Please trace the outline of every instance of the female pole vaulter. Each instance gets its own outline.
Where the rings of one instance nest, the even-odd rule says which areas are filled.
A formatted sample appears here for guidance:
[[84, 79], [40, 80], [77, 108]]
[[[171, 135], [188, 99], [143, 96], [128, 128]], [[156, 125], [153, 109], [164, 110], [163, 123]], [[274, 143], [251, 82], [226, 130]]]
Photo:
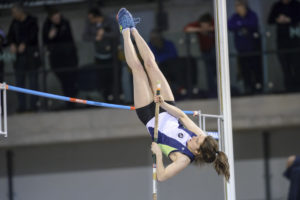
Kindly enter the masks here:
[[[219, 150], [218, 143], [213, 137], [207, 135], [181, 110], [175, 106], [173, 94], [167, 81], [155, 61], [155, 57], [144, 40], [140, 35], [135, 26], [135, 22], [130, 12], [122, 7], [117, 14], [117, 18], [124, 41], [124, 48], [126, 61], [132, 71], [134, 88], [134, 103], [138, 117], [146, 127], [153, 139], [155, 115], [155, 103], [159, 103], [161, 108], [159, 116], [158, 139], [157, 143], [153, 142], [151, 149], [156, 156], [157, 177], [158, 181], [164, 181], [176, 175], [194, 161], [198, 163], [212, 163], [217, 173], [225, 176], [227, 182], [230, 176], [228, 160], [226, 154]], [[139, 52], [144, 62], [144, 67], [140, 62], [132, 42], [131, 35], [135, 41]], [[161, 82], [161, 95], [158, 96], [154, 95], [157, 81]], [[173, 162], [165, 167], [162, 158], [162, 152]]]

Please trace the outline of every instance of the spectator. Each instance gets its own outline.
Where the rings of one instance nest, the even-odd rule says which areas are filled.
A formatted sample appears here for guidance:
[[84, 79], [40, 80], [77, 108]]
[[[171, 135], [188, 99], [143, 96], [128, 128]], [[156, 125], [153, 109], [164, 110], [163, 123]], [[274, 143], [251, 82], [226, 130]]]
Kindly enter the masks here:
[[105, 100], [110, 100], [111, 94], [114, 84], [114, 78], [120, 79], [119, 77], [115, 77], [114, 74], [115, 73], [119, 74], [116, 65], [118, 65], [117, 60], [117, 48], [119, 44], [119, 39], [120, 35], [118, 25], [114, 19], [107, 16], [103, 15], [99, 9], [92, 8], [88, 13], [88, 21], [84, 30], [83, 39], [86, 41], [90, 41], [94, 42], [95, 48], [95, 63], [99, 71], [100, 82], [96, 84], [99, 85]]
[[251, 10], [248, 5], [246, 0], [236, 0], [235, 7], [236, 13], [232, 15], [228, 21], [228, 29], [234, 33], [234, 39], [235, 45], [238, 55], [238, 67], [242, 80], [244, 81], [245, 91], [246, 94], [252, 94], [256, 93], [261, 92], [262, 88], [262, 81], [263, 77], [262, 70], [262, 62], [261, 55], [257, 55], [261, 49], [261, 42], [259, 36], [258, 19], [256, 13]]
[[6, 41], [6, 37], [4, 31], [0, 29], [0, 82], [2, 83], [4, 80], [4, 54], [3, 49], [5, 45]]
[[[5, 57], [3, 49], [6, 45], [6, 36], [3, 30], [1, 28], [0, 30], [0, 83], [3, 83], [4, 81], [4, 67], [5, 67], [4, 63], [4, 59]], [[3, 98], [2, 94], [0, 98], [1, 102], [3, 102]], [[1, 105], [1, 112], [3, 112], [3, 109]]]
[[274, 4], [271, 9], [268, 20], [268, 24], [275, 24], [277, 31], [277, 47], [279, 51], [278, 56], [282, 69], [284, 77], [284, 81], [285, 87], [287, 91], [294, 91], [299, 90], [300, 86], [299, 75], [300, 67], [298, 62], [300, 42], [299, 34], [299, 30], [300, 14], [299, 16], [300, 8], [300, 3], [295, 0], [280, 0]]
[[157, 29], [151, 30], [150, 41], [148, 44], [153, 53], [158, 64], [159, 64], [166, 61], [170, 59], [174, 59], [178, 57], [177, 51], [175, 46], [171, 41], [167, 40], [163, 37], [161, 32]]
[[214, 22], [213, 17], [208, 13], [201, 15], [197, 21], [190, 23], [189, 24], [185, 26], [184, 31], [187, 33], [196, 33], [198, 37], [200, 52], [201, 50], [202, 57], [204, 61], [206, 73], [206, 78], [210, 97], [216, 97], [217, 95], [216, 73], [216, 64], [215, 47], [215, 43]]
[[[61, 84], [64, 95], [70, 97], [77, 97], [77, 85], [76, 87], [77, 79], [77, 71], [78, 63], [77, 50], [73, 38], [71, 27], [69, 22], [58, 10], [54, 9], [49, 9], [48, 16], [44, 23], [43, 28], [43, 42], [47, 49], [49, 53], [50, 68], [54, 71]], [[73, 107], [76, 104], [72, 103], [67, 103], [69, 108]]]
[[286, 172], [285, 170], [284, 175], [290, 182], [290, 184], [288, 196], [288, 200], [299, 200], [300, 198], [300, 156], [291, 156], [288, 158]]
[[[16, 55], [16, 60], [14, 64], [14, 68], [15, 72], [16, 82], [19, 87], [25, 87], [26, 77], [29, 79], [29, 87], [34, 90], [38, 90], [38, 68], [40, 67], [41, 63], [39, 52], [38, 35], [38, 26], [37, 19], [24, 11], [23, 7], [19, 4], [15, 4], [11, 9], [13, 20], [10, 26], [8, 34], [8, 40], [10, 47], [11, 52]], [[18, 93], [19, 106], [17, 112], [23, 112], [27, 110], [26, 98], [24, 94]], [[30, 105], [29, 110], [33, 110], [37, 109], [37, 105], [38, 97], [34, 95], [30, 95]]]
[[177, 95], [178, 91], [184, 87], [181, 81], [179, 81], [183, 79], [183, 75], [180, 70], [184, 70], [183, 67], [178, 65], [178, 56], [176, 48], [172, 41], [165, 39], [159, 29], [153, 29], [151, 32], [150, 36], [150, 40], [148, 43], [149, 48], [150, 48], [154, 55], [157, 63], [158, 63], [160, 68], [163, 73], [170, 82], [170, 86], [173, 91], [175, 96]]

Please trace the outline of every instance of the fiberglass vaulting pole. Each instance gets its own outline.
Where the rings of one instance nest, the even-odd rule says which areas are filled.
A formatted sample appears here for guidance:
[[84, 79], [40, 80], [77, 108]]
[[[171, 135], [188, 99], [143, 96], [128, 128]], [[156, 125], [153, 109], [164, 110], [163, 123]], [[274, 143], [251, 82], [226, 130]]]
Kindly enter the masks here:
[[215, 30], [217, 62], [218, 91], [219, 97], [219, 102], [220, 114], [223, 115], [223, 131], [221, 131], [221, 149], [225, 152], [228, 157], [230, 168], [230, 179], [228, 184], [225, 180], [224, 185], [225, 200], [236, 200], [235, 184], [234, 163], [233, 145], [232, 130], [231, 102], [230, 88], [229, 67], [228, 44], [227, 25], [227, 21], [226, 0], [214, 0], [214, 10]]
[[[156, 163], [157, 159], [156, 158], [156, 154], [152, 153], [153, 163], [153, 189], [152, 200], [157, 200], [157, 172], [156, 167], [157, 167]], [[159, 111], [160, 107], [159, 103], [155, 103], [155, 119], [154, 136], [154, 142], [157, 143], [158, 141], [158, 135], [159, 117]], [[157, 84], [156, 95], [160, 95], [160, 92], [161, 86], [159, 82]]]

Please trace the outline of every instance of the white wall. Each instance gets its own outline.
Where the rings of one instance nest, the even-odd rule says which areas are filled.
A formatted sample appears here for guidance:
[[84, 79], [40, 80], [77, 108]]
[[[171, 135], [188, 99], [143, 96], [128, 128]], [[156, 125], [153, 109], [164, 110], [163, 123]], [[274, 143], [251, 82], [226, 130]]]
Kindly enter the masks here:
[[[14, 152], [14, 193], [17, 200], [44, 200], [61, 199], [65, 200], [100, 199], [112, 200], [119, 199], [151, 199], [152, 182], [151, 177], [152, 171], [151, 166], [150, 139], [147, 137], [96, 141], [81, 143], [71, 143], [51, 145], [19, 147], [10, 149]], [[242, 132], [234, 134], [235, 169], [237, 200], [265, 200], [265, 180], [263, 156], [263, 146], [261, 132]], [[159, 184], [159, 193], [160, 199], [170, 200], [195, 199], [223, 200], [223, 192], [222, 178], [218, 177], [212, 167], [208, 166], [199, 167], [192, 165], [169, 181]], [[271, 147], [270, 173], [271, 177], [271, 191], [272, 199], [283, 200], [287, 197], [289, 183], [282, 175], [285, 169], [287, 155], [300, 153], [298, 142], [300, 138], [297, 129], [284, 130], [271, 131], [270, 141]], [[5, 149], [0, 149], [0, 200], [7, 200], [7, 190]]]
[[6, 164], [5, 159], [6, 161], [5, 152], [6, 151], [0, 151], [0, 199], [3, 200], [7, 200], [8, 188], [7, 180], [5, 176], [6, 176]]
[[[102, 199], [108, 200], [125, 199], [151, 199], [152, 189], [152, 171], [151, 167], [136, 167], [115, 169], [93, 170], [58, 173], [26, 175], [19, 175], [14, 178], [15, 185], [15, 200], [51, 200], [55, 199], [72, 200], [78, 200], [87, 199], [91, 200]], [[167, 182], [159, 183], [158, 188], [158, 194], [160, 199], [169, 200], [196, 199], [201, 199], [206, 200], [210, 199], [219, 200], [223, 200], [223, 190], [222, 179], [218, 177], [212, 168], [204, 167], [200, 169], [195, 166], [190, 166], [189, 168]], [[264, 187], [263, 160], [259, 159], [255, 160], [237, 161], [235, 166], [236, 172], [236, 188], [238, 200], [265, 200]], [[286, 199], [289, 184], [281, 175], [284, 169], [285, 159], [272, 159], [271, 164], [272, 168], [272, 199]], [[0, 180], [0, 200], [8, 200], [7, 195], [7, 190], [6, 181], [3, 176]]]
[[[113, 169], [77, 172], [72, 172], [48, 174], [25, 176], [27, 175], [15, 177], [15, 200], [51, 200], [55, 199], [72, 200], [81, 200], [85, 199], [94, 200], [103, 199], [107, 200], [126, 199], [143, 199], [148, 200], [152, 199], [152, 167], [133, 167], [135, 168]], [[159, 199], [173, 200], [192, 199], [201, 195], [205, 199], [222, 199], [222, 185], [208, 176], [217, 176], [210, 170], [199, 170], [195, 167], [192, 167], [170, 181], [158, 185], [158, 191]], [[213, 192], [207, 188], [214, 188], [217, 192]]]

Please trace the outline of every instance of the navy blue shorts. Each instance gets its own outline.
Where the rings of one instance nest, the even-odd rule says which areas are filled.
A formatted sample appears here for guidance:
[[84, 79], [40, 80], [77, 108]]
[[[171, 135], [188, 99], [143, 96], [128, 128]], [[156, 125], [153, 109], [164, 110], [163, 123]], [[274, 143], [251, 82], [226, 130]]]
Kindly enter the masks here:
[[[136, 109], [136, 112], [138, 117], [142, 122], [145, 126], [154, 116], [155, 118], [155, 104], [156, 103], [152, 102], [151, 103], [143, 107]], [[173, 105], [175, 105], [175, 101], [164, 101], [167, 103]], [[165, 110], [160, 107], [159, 113], [166, 112]]]

